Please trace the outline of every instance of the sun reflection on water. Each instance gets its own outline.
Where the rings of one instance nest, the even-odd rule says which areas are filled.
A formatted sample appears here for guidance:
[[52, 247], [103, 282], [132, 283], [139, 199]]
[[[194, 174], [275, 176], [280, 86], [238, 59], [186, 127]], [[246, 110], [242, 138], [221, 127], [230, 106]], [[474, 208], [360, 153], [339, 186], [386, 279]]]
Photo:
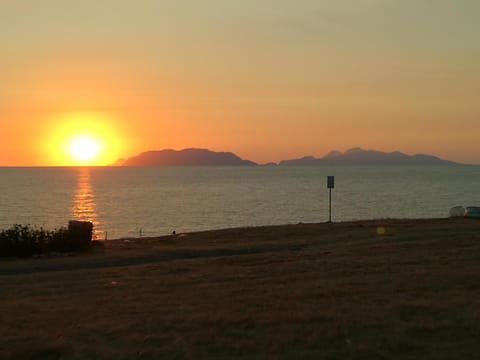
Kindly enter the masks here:
[[95, 195], [91, 182], [91, 174], [89, 168], [79, 168], [78, 173], [77, 187], [75, 193], [71, 214], [75, 220], [92, 222], [94, 226], [94, 235], [98, 235], [98, 229], [100, 224], [96, 210]]

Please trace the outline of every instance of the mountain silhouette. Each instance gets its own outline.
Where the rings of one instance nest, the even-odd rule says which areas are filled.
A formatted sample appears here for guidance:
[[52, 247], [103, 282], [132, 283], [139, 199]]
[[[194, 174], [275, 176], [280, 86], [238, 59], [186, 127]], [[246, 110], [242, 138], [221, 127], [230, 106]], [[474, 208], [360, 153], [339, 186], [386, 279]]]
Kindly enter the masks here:
[[[366, 150], [359, 148], [353, 148], [343, 153], [338, 151], [331, 151], [322, 158], [316, 158], [313, 156], [307, 156], [297, 159], [283, 160], [278, 163], [279, 166], [309, 166], [332, 165], [462, 165], [452, 161], [442, 159], [432, 155], [421, 154], [409, 155], [398, 151], [390, 152], [384, 152], [373, 150]], [[169, 149], [144, 152], [136, 156], [125, 159], [119, 159], [111, 166], [229, 166], [254, 166], [259, 164], [252, 161], [242, 159], [232, 152], [217, 152], [206, 149], [190, 148], [181, 150], [173, 150]], [[263, 165], [266, 166], [274, 166], [278, 164], [272, 162]]]
[[230, 152], [216, 152], [205, 149], [188, 148], [190, 149], [179, 150], [179, 151], [169, 149], [163, 150], [143, 152], [137, 156], [129, 158], [123, 161], [121, 165], [124, 166], [252, 166], [257, 164], [251, 161], [242, 159], [236, 155]]
[[312, 156], [307, 156], [299, 159], [283, 160], [278, 164], [282, 166], [305, 166], [328, 165], [459, 165], [457, 163], [439, 158], [435, 156], [422, 154], [412, 155], [408, 155], [397, 151], [388, 153], [374, 150], [364, 150], [360, 148], [354, 148], [343, 153], [336, 151], [332, 151], [322, 158], [316, 158]]

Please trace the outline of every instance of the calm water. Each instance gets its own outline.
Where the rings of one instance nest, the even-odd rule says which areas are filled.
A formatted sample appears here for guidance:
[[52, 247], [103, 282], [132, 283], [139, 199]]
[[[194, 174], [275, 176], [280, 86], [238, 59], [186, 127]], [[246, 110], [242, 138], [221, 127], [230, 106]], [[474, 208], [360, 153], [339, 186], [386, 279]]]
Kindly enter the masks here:
[[112, 238], [169, 234], [174, 230], [180, 232], [231, 227], [306, 222], [321, 222], [328, 220], [328, 191], [326, 187], [326, 175], [336, 175], [336, 187], [333, 192], [333, 221], [378, 218], [427, 218], [448, 216], [449, 207], [460, 205], [480, 205], [480, 167], [459, 166], [447, 167], [373, 167], [204, 167], [156, 168], [0, 168], [0, 228], [5, 228], [17, 223], [54, 228], [66, 225], [69, 219], [90, 220], [94, 222], [97, 238]]

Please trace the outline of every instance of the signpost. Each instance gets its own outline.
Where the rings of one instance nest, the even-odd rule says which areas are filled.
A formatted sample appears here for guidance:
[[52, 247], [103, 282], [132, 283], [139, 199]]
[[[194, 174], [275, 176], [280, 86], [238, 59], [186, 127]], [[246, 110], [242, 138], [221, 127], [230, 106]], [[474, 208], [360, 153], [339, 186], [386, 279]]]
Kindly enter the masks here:
[[327, 186], [329, 190], [329, 223], [332, 223], [332, 189], [335, 187], [334, 182], [334, 176], [327, 176]]

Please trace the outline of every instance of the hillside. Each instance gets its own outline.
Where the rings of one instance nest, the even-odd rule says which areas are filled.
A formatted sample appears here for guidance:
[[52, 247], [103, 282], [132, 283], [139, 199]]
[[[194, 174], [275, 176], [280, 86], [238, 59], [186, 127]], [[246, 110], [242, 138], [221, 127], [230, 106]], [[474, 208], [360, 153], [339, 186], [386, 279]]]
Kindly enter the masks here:
[[[373, 150], [366, 150], [359, 148], [353, 148], [343, 153], [338, 151], [332, 151], [323, 157], [319, 158], [312, 156], [306, 156], [302, 158], [283, 160], [277, 164], [281, 166], [359, 165], [461, 165], [461, 164], [431, 155], [421, 154], [409, 155], [398, 151], [392, 152], [385, 152]], [[217, 152], [206, 149], [190, 148], [189, 149], [177, 150], [168, 149], [164, 150], [148, 151], [126, 159], [119, 159], [111, 166], [215, 166], [254, 166], [259, 164], [252, 161], [243, 159], [231, 152]], [[263, 165], [266, 166], [272, 166], [277, 165], [276, 163], [271, 162]]]
[[20, 260], [5, 260], [0, 263], [1, 324], [0, 359], [6, 359], [196, 359], [472, 359], [480, 352], [478, 299], [480, 295], [480, 221], [465, 219], [386, 220], [325, 224], [307, 224], [222, 230], [153, 238], [114, 240], [105, 242], [104, 248], [87, 255]]
[[435, 156], [422, 154], [408, 155], [397, 151], [388, 153], [374, 150], [364, 150], [360, 148], [354, 148], [342, 153], [337, 151], [333, 151], [321, 158], [316, 158], [312, 156], [308, 156], [298, 159], [294, 159], [281, 161], [279, 165], [284, 166], [304, 166], [327, 165], [456, 165], [457, 163], [439, 158]]
[[252, 166], [257, 164], [254, 162], [242, 159], [236, 155], [230, 152], [216, 152], [205, 149], [190, 148], [178, 151], [169, 149], [168, 150], [150, 151], [142, 153], [137, 156], [126, 159], [122, 162], [122, 166]]

